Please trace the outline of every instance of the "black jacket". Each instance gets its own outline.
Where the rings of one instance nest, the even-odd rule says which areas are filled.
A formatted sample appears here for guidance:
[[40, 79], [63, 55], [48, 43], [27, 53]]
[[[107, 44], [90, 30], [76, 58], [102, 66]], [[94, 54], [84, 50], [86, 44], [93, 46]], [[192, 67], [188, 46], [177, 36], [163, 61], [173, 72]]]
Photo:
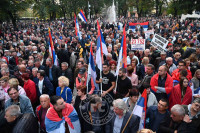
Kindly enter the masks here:
[[[140, 118], [138, 116], [134, 115], [132, 115], [132, 117], [129, 122], [125, 130], [124, 129], [124, 133], [135, 133], [137, 132], [139, 128]], [[113, 133], [115, 119], [116, 117], [115, 113], [114, 116], [106, 125], [105, 128], [105, 132], [108, 133]], [[127, 112], [124, 117], [121, 128], [121, 132], [120, 130], [121, 133], [124, 128], [131, 114], [128, 112]]]
[[10, 123], [7, 124], [6, 129], [7, 131], [4, 133], [38, 133], [38, 128], [39, 128], [37, 120], [33, 115], [32, 113], [29, 113], [25, 114], [18, 116], [18, 118], [14, 121]]

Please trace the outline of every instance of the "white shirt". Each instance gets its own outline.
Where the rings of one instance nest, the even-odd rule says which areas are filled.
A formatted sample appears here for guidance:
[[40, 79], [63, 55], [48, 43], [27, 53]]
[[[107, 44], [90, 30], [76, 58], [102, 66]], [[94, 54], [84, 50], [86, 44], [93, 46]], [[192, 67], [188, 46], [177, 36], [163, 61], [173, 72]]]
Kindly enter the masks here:
[[39, 80], [38, 87], [41, 95], [42, 93], [42, 91], [44, 78], [41, 80]]

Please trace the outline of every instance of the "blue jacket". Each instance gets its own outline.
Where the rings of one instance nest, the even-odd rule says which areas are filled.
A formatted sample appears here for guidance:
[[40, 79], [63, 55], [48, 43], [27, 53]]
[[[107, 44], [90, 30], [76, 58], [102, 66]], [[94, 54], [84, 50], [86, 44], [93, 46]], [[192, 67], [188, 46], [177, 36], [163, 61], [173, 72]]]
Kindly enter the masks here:
[[[33, 113], [34, 115], [34, 113], [31, 103], [30, 99], [26, 96], [22, 95], [19, 95], [19, 101], [17, 105], [19, 105], [20, 109], [23, 114], [26, 113]], [[10, 100], [7, 100], [5, 104], [5, 108], [9, 107], [9, 106], [14, 104], [13, 100], [12, 99], [8, 99]]]
[[52, 84], [47, 76], [45, 76], [44, 79], [43, 83], [42, 94], [40, 93], [38, 85], [39, 81], [39, 79], [37, 79], [36, 84], [37, 96], [40, 97], [40, 95], [44, 94], [48, 94], [48, 95], [52, 96], [54, 92], [54, 88]]
[[70, 103], [71, 103], [72, 99], [72, 93], [70, 88], [69, 87], [65, 87], [63, 91], [62, 92], [61, 94], [61, 87], [57, 87], [56, 90], [56, 94], [57, 96], [61, 96], [64, 100], [65, 102]]

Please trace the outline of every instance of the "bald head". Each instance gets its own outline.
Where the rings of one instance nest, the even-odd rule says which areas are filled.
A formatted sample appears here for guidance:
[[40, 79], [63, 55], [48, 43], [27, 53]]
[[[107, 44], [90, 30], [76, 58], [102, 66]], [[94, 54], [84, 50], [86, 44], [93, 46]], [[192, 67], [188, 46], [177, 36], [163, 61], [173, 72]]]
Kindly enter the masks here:
[[50, 99], [49, 95], [45, 94], [44, 94], [40, 96], [40, 103], [43, 109], [44, 108], [49, 108], [50, 106]]

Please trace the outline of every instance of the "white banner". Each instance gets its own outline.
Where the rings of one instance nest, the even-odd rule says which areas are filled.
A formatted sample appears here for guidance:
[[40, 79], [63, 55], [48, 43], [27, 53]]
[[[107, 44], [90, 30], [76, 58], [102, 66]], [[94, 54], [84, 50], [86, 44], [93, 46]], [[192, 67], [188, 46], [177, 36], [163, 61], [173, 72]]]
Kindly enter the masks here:
[[166, 48], [168, 44], [168, 40], [167, 40], [164, 38], [156, 34], [155, 34], [151, 42], [151, 45], [157, 47], [158, 50], [162, 51], [166, 51]]
[[145, 50], [145, 39], [131, 39], [131, 50]]
[[148, 39], [152, 33], [153, 34], [154, 34], [154, 30], [149, 30], [144, 32], [145, 34], [145, 39]]

